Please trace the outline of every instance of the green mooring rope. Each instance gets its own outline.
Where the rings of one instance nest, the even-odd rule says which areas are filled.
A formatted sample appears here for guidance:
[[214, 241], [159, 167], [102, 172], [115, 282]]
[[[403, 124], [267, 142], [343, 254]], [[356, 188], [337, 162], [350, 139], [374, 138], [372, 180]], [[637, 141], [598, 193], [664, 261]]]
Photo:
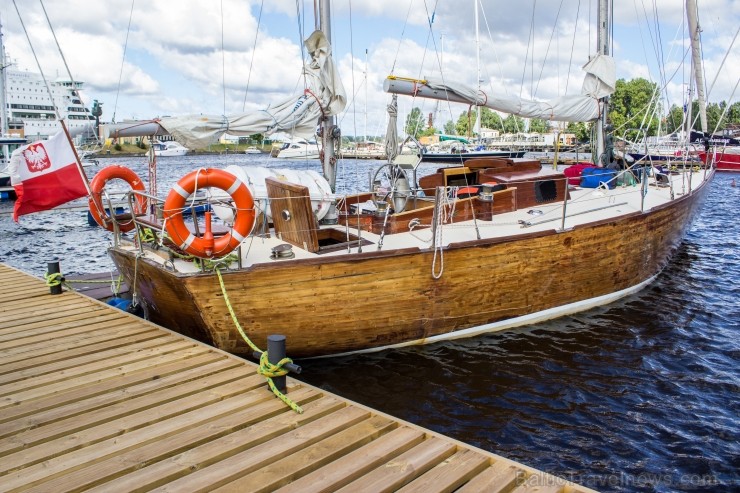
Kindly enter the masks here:
[[238, 331], [244, 340], [252, 350], [261, 353], [260, 360], [259, 373], [267, 379], [268, 385], [272, 391], [276, 396], [293, 410], [299, 414], [303, 413], [303, 409], [297, 404], [277, 389], [272, 379], [276, 377], [284, 376], [288, 374], [288, 370], [284, 368], [285, 364], [292, 363], [292, 359], [285, 357], [276, 364], [273, 364], [268, 361], [268, 356], [267, 351], [261, 351], [248, 337], [241, 326], [238, 320], [228, 297], [220, 269], [216, 268], [215, 271], [218, 277], [224, 299], [232, 319]]
[[144, 243], [149, 243], [153, 242], [157, 239], [156, 238], [151, 228], [143, 228], [139, 230], [139, 237], [141, 242]]
[[61, 273], [55, 273], [51, 274], [49, 273], [45, 273], [44, 276], [46, 283], [48, 287], [52, 287], [61, 285], [65, 280]]
[[73, 289], [70, 285], [75, 283], [80, 284], [111, 284], [115, 283], [112, 289], [112, 293], [116, 294], [120, 291], [120, 287], [123, 280], [123, 276], [119, 274], [118, 278], [114, 281], [108, 280], [95, 280], [73, 279], [67, 279], [60, 273], [52, 273], [54, 274], [45, 273], [44, 278], [48, 287], [52, 287], [61, 285], [65, 286], [69, 289]]

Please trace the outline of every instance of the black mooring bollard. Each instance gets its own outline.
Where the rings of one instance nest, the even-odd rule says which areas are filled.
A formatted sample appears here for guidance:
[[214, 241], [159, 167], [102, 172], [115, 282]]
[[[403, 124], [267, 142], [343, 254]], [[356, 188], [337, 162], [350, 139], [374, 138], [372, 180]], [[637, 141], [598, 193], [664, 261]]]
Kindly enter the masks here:
[[[47, 263], [47, 275], [50, 276], [60, 273], [60, 265], [59, 261], [53, 261]], [[62, 293], [62, 288], [61, 281], [50, 286], [50, 294], [57, 295]]]
[[[269, 335], [267, 338], [267, 343], [268, 361], [275, 366], [281, 360], [286, 357], [286, 337], [283, 335]], [[273, 382], [280, 392], [284, 393], [286, 388], [286, 376], [282, 376], [280, 377], [274, 377]]]

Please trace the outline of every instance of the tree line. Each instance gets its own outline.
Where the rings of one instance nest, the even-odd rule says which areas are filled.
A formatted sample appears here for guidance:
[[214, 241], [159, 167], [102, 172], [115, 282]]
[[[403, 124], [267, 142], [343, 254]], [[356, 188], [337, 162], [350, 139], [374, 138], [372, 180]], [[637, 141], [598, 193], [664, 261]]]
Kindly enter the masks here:
[[[643, 78], [627, 80], [619, 79], [616, 83], [615, 92], [610, 98], [609, 103], [608, 118], [616, 137], [631, 140], [640, 139], [645, 136], [652, 136], [672, 133], [684, 127], [687, 108], [686, 104], [672, 104], [667, 112], [660, 101], [658, 85]], [[504, 133], [515, 133], [520, 132], [541, 133], [548, 132], [551, 127], [550, 122], [542, 119], [530, 119], [527, 126], [523, 118], [513, 115], [509, 115], [503, 118], [497, 113], [487, 108], [473, 108], [460, 114], [456, 122], [448, 121], [439, 129], [426, 118], [417, 106], [406, 116], [405, 133], [417, 138], [440, 133], [464, 136], [473, 136], [478, 109], [480, 111], [481, 127], [500, 130]], [[718, 103], [708, 103], [706, 107], [708, 132], [715, 132], [719, 133], [730, 126], [740, 126], [740, 102], [736, 102], [728, 107], [728, 102], [722, 101]], [[581, 122], [568, 122], [564, 132], [573, 133], [581, 143], [590, 140], [591, 128], [592, 124]], [[700, 130], [698, 101], [692, 101], [692, 129]]]

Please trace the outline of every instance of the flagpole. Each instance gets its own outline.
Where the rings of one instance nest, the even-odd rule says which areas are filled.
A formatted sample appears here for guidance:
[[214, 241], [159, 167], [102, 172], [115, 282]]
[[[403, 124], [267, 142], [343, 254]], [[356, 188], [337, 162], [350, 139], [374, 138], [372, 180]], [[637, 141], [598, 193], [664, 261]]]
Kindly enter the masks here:
[[67, 128], [66, 123], [62, 118], [54, 99], [54, 96], [49, 85], [37, 56], [29, 35], [15, 0], [13, 0], [13, 4], [17, 13], [20, 22], [41, 75], [48, 93], [50, 99], [53, 105], [57, 120], [60, 122], [68, 142], [72, 149], [75, 157], [76, 163], [89, 197], [92, 198], [92, 192], [89, 181], [85, 173], [80, 159], [69, 132]]
[[59, 113], [55, 105], [54, 105], [57, 116], [64, 132], [68, 142], [74, 154], [76, 163], [86, 189], [90, 198], [92, 198], [92, 192], [89, 180], [85, 172], [75, 146], [74, 146], [72, 138], [69, 132], [64, 119], [59, 118]]

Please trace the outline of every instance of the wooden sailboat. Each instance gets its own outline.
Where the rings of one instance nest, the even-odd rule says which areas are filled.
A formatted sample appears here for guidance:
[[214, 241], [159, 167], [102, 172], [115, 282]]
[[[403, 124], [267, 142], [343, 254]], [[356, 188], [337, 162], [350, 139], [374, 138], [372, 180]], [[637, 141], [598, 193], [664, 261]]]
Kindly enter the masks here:
[[[653, 280], [669, 262], [701, 204], [713, 175], [711, 167], [684, 169], [663, 174], [648, 166], [604, 172], [603, 182], [595, 188], [569, 186], [562, 171], [542, 169], [540, 162], [517, 159], [477, 159], [417, 179], [418, 154], [397, 154], [401, 146], [391, 138], [388, 163], [374, 176], [373, 189], [357, 195], [315, 197], [309, 187], [278, 176], [265, 176], [259, 193], [245, 185], [256, 180], [223, 170], [200, 170], [183, 177], [164, 202], [154, 202], [155, 214], [137, 216], [133, 222], [140, 234], [129, 240], [117, 234], [110, 254], [151, 321], [235, 353], [251, 353], [241, 331], [261, 348], [270, 334], [286, 335], [289, 355], [297, 357], [323, 356], [438, 341], [528, 324], [605, 304], [639, 290]], [[207, 223], [188, 227], [181, 214], [197, 186], [223, 190], [213, 198], [225, 211], [226, 229]], [[326, 181], [334, 190], [332, 110], [315, 114], [321, 120]], [[605, 114], [603, 101], [591, 96], [574, 110]], [[416, 81], [416, 93], [440, 91], [449, 99], [454, 88], [431, 88]], [[629, 173], [638, 185], [613, 186]], [[123, 222], [109, 217], [110, 228], [117, 231]], [[181, 141], [187, 142], [174, 126], [167, 129]], [[609, 54], [604, 31], [601, 55]], [[322, 27], [327, 25], [328, 12], [323, 9]]]

